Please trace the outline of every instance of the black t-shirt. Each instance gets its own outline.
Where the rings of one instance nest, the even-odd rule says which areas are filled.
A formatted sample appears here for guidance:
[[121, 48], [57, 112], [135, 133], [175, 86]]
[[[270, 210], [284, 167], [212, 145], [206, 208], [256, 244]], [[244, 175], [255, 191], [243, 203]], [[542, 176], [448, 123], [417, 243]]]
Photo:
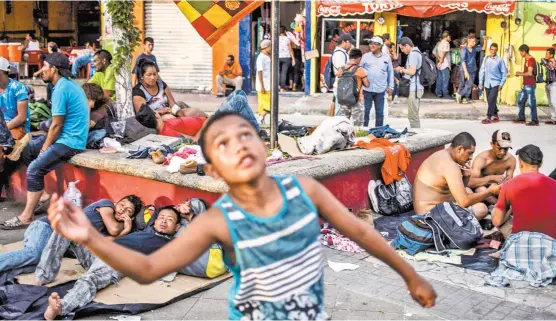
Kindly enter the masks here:
[[[100, 207], [101, 208], [107, 207], [115, 210], [115, 205], [111, 200], [103, 199], [91, 204], [85, 208], [83, 210], [85, 214], [90, 221], [94, 228], [102, 234], [107, 236], [109, 235], [106, 227], [99, 212]], [[46, 216], [39, 219], [39, 220], [44, 222], [50, 224], [47, 216]]]
[[[146, 96], [142, 89], [142, 85], [143, 84], [139, 83], [133, 88], [132, 92], [132, 96], [138, 96], [143, 98], [146, 100], [147, 100]], [[168, 87], [166, 83], [164, 81], [160, 80], [160, 82], [162, 82], [163, 87], [162, 89], [163, 91]], [[155, 95], [152, 96], [156, 96], [156, 93]]]
[[114, 242], [132, 250], [140, 252], [147, 255], [152, 253], [156, 251], [171, 241], [174, 237], [156, 232], [153, 227], [148, 227], [143, 231], [128, 234], [115, 240]]

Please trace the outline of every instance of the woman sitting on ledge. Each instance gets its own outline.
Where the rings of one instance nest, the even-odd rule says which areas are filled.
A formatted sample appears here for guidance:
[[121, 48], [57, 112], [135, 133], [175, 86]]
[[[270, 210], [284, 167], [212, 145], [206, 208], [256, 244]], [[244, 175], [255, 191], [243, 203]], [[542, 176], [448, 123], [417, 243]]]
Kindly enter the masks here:
[[139, 82], [133, 89], [132, 93], [135, 112], [139, 113], [141, 107], [145, 104], [158, 114], [163, 122], [163, 126], [157, 129], [159, 134], [167, 136], [177, 137], [185, 135], [193, 137], [199, 132], [207, 117], [205, 113], [195, 108], [190, 108], [185, 103], [175, 101], [170, 89], [164, 81], [160, 80], [155, 64], [147, 59], [139, 61]]

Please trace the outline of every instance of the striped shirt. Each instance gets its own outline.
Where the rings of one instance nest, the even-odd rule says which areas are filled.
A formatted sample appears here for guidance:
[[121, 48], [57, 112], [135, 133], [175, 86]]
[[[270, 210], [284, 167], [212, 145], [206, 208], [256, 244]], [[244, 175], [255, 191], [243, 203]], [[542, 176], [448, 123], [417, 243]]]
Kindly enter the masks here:
[[238, 206], [227, 194], [221, 197], [215, 204], [225, 216], [233, 243], [236, 262], [232, 266], [227, 256], [226, 263], [234, 275], [235, 282], [230, 291], [229, 299], [230, 309], [229, 319], [255, 319], [278, 320], [298, 319], [315, 320], [328, 319], [324, 309], [323, 274], [324, 259], [318, 240], [320, 229], [317, 211], [314, 205], [302, 189], [296, 177], [274, 177], [282, 193], [283, 203], [282, 208], [275, 216], [268, 218], [261, 218], [247, 212]]

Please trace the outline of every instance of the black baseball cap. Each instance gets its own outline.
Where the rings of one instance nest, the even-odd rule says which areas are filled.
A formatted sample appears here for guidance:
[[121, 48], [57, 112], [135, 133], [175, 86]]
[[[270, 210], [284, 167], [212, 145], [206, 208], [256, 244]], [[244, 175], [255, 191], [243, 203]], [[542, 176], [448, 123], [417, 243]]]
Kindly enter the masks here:
[[529, 144], [520, 149], [516, 152], [520, 159], [521, 160], [530, 165], [539, 166], [542, 164], [543, 158], [543, 154], [539, 147], [535, 146], [536, 145]]
[[338, 44], [341, 44], [342, 42], [349, 41], [351, 43], [355, 43], [355, 41], [353, 37], [349, 33], [345, 33], [340, 35], [337, 41]]
[[62, 76], [65, 77], [72, 77], [72, 72], [71, 74], [69, 60], [67, 56], [59, 52], [55, 52], [50, 54], [46, 56], [45, 60], [49, 65], [57, 68]]

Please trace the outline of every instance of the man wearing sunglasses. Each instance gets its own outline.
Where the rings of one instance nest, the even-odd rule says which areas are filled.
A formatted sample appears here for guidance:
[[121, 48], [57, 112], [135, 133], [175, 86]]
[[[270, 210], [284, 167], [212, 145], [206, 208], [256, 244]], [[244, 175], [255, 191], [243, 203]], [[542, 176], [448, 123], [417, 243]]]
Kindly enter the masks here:
[[[490, 184], [501, 184], [509, 179], [513, 177], [516, 166], [516, 158], [508, 152], [511, 147], [511, 137], [509, 133], [498, 130], [492, 134], [492, 140], [490, 144], [492, 148], [477, 155], [473, 162], [471, 176], [468, 185], [470, 189], [477, 193], [487, 189]], [[486, 205], [492, 205], [496, 204], [497, 200], [496, 196], [491, 196], [485, 199]]]

